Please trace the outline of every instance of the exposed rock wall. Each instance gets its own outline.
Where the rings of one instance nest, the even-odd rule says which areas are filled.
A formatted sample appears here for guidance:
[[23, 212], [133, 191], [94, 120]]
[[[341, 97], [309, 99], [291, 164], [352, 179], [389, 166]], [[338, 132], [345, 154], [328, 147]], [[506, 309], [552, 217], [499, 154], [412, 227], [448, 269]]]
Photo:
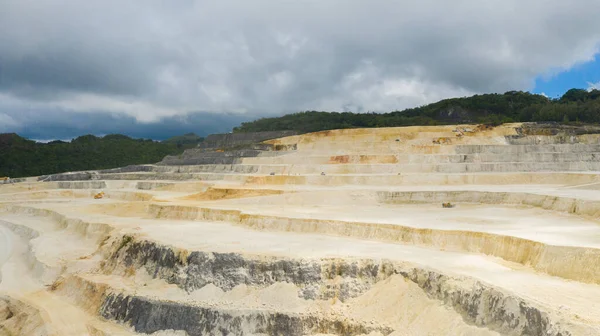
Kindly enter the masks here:
[[[285, 152], [279, 151], [271, 150], [272, 145], [264, 145], [265, 149], [251, 149], [222, 151], [208, 151], [204, 149], [187, 149], [183, 154], [176, 156], [166, 156], [162, 161], [157, 164], [161, 165], [192, 165], [215, 164], [234, 164], [241, 163], [243, 158], [265, 156], [275, 156], [285, 154]], [[289, 150], [287, 146], [284, 150]]]
[[[564, 327], [557, 324], [547, 312], [521, 299], [479, 282], [470, 283], [467, 278], [461, 281], [435, 271], [417, 268], [407, 271], [399, 271], [402, 275], [415, 283], [431, 297], [441, 300], [459, 312], [465, 320], [479, 326], [483, 326], [507, 335], [538, 335], [567, 336], [576, 335]], [[571, 326], [577, 330], [587, 330], [586, 326]]]
[[277, 336], [308, 335], [318, 333], [322, 333], [349, 336], [366, 334], [376, 330], [387, 336], [393, 331], [389, 329], [380, 330], [355, 322], [325, 318], [321, 316], [300, 316], [270, 311], [250, 310], [245, 312], [221, 310], [217, 308], [211, 308], [159, 301], [132, 296], [110, 294], [101, 308], [100, 313], [104, 318], [130, 323], [136, 331], [148, 334], [167, 329], [178, 330], [183, 330], [190, 336], [219, 335], [270, 335]]
[[343, 301], [366, 291], [372, 284], [389, 276], [392, 269], [388, 265], [372, 261], [331, 259], [327, 260], [305, 260], [258, 257], [254, 258], [234, 253], [210, 253], [195, 251], [176, 250], [147, 241], [135, 241], [130, 237], [124, 237], [115, 247], [115, 254], [105, 267], [112, 272], [118, 269], [135, 268], [145, 268], [148, 273], [180, 287], [189, 292], [199, 289], [210, 283], [226, 291], [230, 290], [239, 285], [258, 286], [267, 286], [277, 282], [288, 282], [296, 285], [300, 288], [298, 296], [307, 299], [320, 299], [337, 298]]
[[263, 141], [283, 137], [296, 135], [299, 133], [295, 131], [269, 131], [265, 132], [234, 133], [216, 134], [212, 134], [207, 136], [203, 142], [199, 144], [199, 148], [229, 148], [244, 145], [259, 143]]
[[130, 165], [128, 166], [110, 169], [98, 170], [97, 172], [101, 174], [120, 173], [141, 172], [152, 172], [154, 166], [150, 165]]
[[266, 140], [295, 135], [298, 133], [294, 131], [276, 131], [272, 132], [234, 133], [209, 135], [196, 149], [187, 149], [183, 154], [175, 156], [166, 156], [158, 165], [192, 165], [215, 164], [232, 164], [241, 163], [241, 159], [247, 157], [270, 156], [278, 155], [280, 151], [285, 151], [294, 150], [298, 147], [294, 144], [290, 145], [277, 145], [260, 143]]
[[600, 152], [600, 144], [557, 144], [554, 143], [550, 144], [543, 144], [537, 145], [535, 144], [529, 145], [462, 145], [456, 146], [456, 154], [503, 154], [508, 155], [530, 153], [555, 153], [559, 154], [566, 153], [596, 153]]
[[82, 182], [76, 181], [59, 181], [58, 184], [58, 188], [61, 189], [101, 189], [106, 188], [106, 183], [103, 181], [80, 181]]
[[49, 182], [52, 181], [81, 181], [97, 179], [94, 173], [90, 172], [68, 172], [70, 173], [55, 174], [49, 175], [45, 175], [38, 178], [39, 181]]

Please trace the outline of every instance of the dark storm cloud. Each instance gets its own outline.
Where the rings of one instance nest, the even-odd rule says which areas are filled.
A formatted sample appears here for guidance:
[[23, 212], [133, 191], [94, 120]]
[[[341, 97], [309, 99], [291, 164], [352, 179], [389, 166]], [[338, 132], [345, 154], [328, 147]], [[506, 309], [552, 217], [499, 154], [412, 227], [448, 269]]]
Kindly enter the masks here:
[[[363, 0], [247, 1], [237, 0], [168, 2], [156, 0], [139, 1], [4, 0], [0, 4], [0, 129], [25, 127], [44, 114], [52, 115], [52, 124], [76, 127], [94, 119], [94, 126], [107, 119], [106, 115], [127, 115], [135, 127], [155, 131], [151, 126], [196, 111], [238, 114], [239, 120], [311, 109], [368, 111], [386, 111], [419, 105], [447, 97], [530, 88], [536, 76], [588, 60], [597, 52], [600, 39], [600, 2], [593, 0], [560, 1], [554, 0], [497, 0], [417, 1]], [[30, 121], [19, 117], [20, 111], [30, 111]]]
[[224, 133], [243, 122], [249, 120], [240, 115], [205, 113], [198, 112], [189, 114], [185, 116], [165, 117], [155, 122], [147, 123], [140, 123], [130, 116], [99, 112], [86, 114], [53, 110], [41, 116], [33, 116], [24, 110], [21, 115], [22, 120], [16, 119], [18, 126], [13, 126], [11, 131], [28, 138], [39, 140], [69, 140], [78, 136], [87, 134], [102, 135], [118, 133], [127, 135], [136, 138], [150, 138], [156, 140], [163, 140], [173, 136], [192, 132], [202, 136], [214, 133]]

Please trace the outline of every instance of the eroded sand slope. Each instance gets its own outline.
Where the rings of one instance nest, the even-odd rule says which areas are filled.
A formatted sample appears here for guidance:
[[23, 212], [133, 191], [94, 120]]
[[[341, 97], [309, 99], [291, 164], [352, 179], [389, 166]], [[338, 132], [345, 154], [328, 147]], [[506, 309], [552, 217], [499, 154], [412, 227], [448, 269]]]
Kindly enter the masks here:
[[[236, 159], [234, 164], [148, 165], [103, 171], [51, 176], [0, 186], [0, 335], [527, 335], [600, 335], [600, 163], [600, 137], [593, 135], [528, 135], [518, 123], [492, 128], [480, 128], [472, 125], [344, 130], [321, 132], [266, 141], [262, 147], [276, 149]], [[103, 190], [102, 199], [92, 197]], [[441, 207], [447, 201], [455, 207]]]

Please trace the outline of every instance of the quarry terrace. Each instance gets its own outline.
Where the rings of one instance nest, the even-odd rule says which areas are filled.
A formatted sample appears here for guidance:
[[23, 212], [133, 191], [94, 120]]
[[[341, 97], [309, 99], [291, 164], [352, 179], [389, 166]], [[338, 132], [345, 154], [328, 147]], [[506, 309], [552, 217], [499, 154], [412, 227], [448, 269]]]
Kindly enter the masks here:
[[209, 137], [201, 146], [155, 163], [95, 171], [72, 172], [7, 181], [0, 185], [0, 335], [312, 335], [376, 336], [425, 335], [538, 335], [551, 336], [600, 335], [600, 135], [573, 128], [529, 123], [495, 126], [471, 125], [333, 130], [307, 134], [269, 133]]

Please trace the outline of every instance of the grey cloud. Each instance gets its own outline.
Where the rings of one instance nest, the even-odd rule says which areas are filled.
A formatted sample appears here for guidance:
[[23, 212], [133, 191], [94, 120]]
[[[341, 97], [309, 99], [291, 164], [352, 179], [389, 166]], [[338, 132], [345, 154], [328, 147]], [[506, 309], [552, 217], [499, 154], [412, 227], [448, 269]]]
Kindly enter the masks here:
[[[13, 122], [9, 130], [31, 139], [52, 140], [68, 140], [84, 134], [92, 134], [100, 136], [114, 133], [123, 134], [137, 138], [150, 138], [156, 140], [163, 140], [173, 136], [193, 132], [201, 136], [205, 136], [209, 134], [229, 132], [234, 126], [249, 120], [243, 116], [232, 114], [220, 114], [201, 112], [193, 112], [184, 116], [164, 117], [154, 122], [141, 123], [131, 116], [104, 112], [80, 113], [61, 110], [47, 110], [42, 113], [37, 113], [33, 111], [19, 111], [18, 116], [11, 118]], [[0, 132], [10, 131], [0, 127]], [[4, 116], [0, 114], [0, 123]]]
[[406, 108], [451, 96], [531, 88], [535, 76], [586, 60], [596, 53], [600, 39], [600, 3], [596, 0], [559, 1], [555, 0], [509, 0], [405, 1], [371, 0], [244, 1], [240, 0], [167, 2], [156, 0], [139, 1], [9, 0], [0, 2], [0, 93], [19, 100], [18, 110], [31, 102], [69, 115], [91, 116], [94, 111], [126, 115], [146, 123], [157, 122], [194, 111], [231, 112], [239, 119], [311, 109], [381, 111]]

